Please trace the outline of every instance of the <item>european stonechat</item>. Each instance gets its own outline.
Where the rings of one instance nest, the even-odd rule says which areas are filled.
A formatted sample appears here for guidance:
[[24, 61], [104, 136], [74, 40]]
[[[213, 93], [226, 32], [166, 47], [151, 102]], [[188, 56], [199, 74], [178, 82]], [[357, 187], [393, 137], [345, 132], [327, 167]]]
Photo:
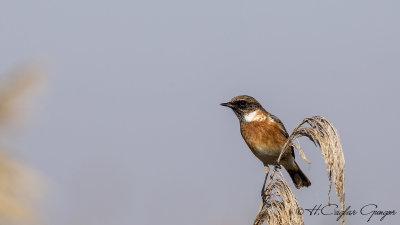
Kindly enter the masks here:
[[[267, 112], [257, 100], [250, 96], [244, 95], [243, 95], [232, 98], [229, 102], [220, 104], [223, 106], [229, 107], [233, 110], [240, 122], [240, 127], [241, 135], [252, 152], [263, 163], [268, 176], [269, 169], [269, 165], [279, 166], [277, 161], [283, 147], [289, 136], [283, 124], [279, 118]], [[307, 187], [311, 185], [311, 182], [301, 170], [295, 160], [294, 149], [292, 147], [283, 154], [279, 164], [285, 168], [290, 176], [296, 188]]]

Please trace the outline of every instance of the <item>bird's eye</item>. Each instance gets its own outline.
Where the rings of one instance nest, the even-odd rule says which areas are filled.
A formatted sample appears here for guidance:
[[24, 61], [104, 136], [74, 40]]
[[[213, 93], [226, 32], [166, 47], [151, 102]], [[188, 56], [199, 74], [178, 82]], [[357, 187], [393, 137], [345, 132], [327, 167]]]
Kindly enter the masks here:
[[247, 105], [247, 102], [245, 101], [240, 101], [238, 102], [239, 106], [243, 107]]

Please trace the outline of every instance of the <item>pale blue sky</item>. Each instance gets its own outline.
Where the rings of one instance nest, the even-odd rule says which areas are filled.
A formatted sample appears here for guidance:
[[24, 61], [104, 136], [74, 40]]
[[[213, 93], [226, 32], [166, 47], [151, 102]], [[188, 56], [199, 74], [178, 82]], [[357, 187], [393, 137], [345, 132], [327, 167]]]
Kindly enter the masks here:
[[[346, 163], [346, 197], [348, 204], [357, 209], [367, 203], [376, 203], [384, 210], [399, 210], [397, 194], [400, 150], [397, 146], [400, 108], [398, 98], [400, 94], [400, 5], [399, 1], [285, 1], [192, 0], [102, 1], [1, 1], [0, 6], [0, 75], [25, 61], [44, 60], [50, 74], [46, 94], [38, 103], [34, 125], [18, 139], [19, 158], [45, 175], [53, 183], [42, 210], [49, 225], [105, 225], [202, 224], [235, 225], [252, 223], [258, 208], [264, 170], [261, 163], [252, 155], [241, 138], [238, 123], [233, 113], [218, 105], [236, 95], [247, 94], [256, 97], [267, 110], [279, 116], [290, 132], [305, 116], [322, 115], [335, 124], [341, 135]], [[312, 187], [295, 192], [301, 205], [307, 207], [327, 202], [328, 181], [321, 155], [305, 140], [303, 147], [312, 164], [308, 166], [298, 158], [299, 163], [312, 182]], [[320, 224], [335, 221], [332, 217], [305, 216], [305, 224]], [[347, 217], [348, 224], [366, 224], [366, 216]], [[367, 224], [393, 224], [399, 219], [397, 215], [381, 222], [376, 218]]]

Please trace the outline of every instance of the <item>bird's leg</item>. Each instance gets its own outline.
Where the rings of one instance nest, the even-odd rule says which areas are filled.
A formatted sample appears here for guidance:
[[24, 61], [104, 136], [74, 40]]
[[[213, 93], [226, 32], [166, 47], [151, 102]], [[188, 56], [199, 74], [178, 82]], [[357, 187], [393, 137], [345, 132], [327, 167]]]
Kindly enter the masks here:
[[268, 166], [266, 166], [268, 165], [264, 166], [266, 174], [265, 177], [261, 192], [261, 196], [264, 203], [266, 198], [265, 191], [265, 187], [266, 183], [270, 170]]

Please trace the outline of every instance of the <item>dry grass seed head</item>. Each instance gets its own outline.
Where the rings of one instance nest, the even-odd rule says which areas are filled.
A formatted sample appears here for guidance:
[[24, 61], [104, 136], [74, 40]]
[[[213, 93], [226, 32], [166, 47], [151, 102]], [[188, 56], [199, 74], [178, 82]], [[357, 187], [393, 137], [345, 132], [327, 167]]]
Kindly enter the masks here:
[[[328, 195], [330, 205], [330, 195], [332, 180], [335, 185], [336, 193], [339, 198], [342, 211], [345, 207], [344, 178], [344, 169], [345, 163], [340, 139], [338, 133], [332, 124], [324, 118], [320, 116], [314, 116], [303, 120], [293, 131], [285, 144], [277, 161], [279, 162], [285, 151], [291, 146], [295, 147], [299, 152], [300, 156], [309, 163], [297, 140], [300, 137], [308, 137], [320, 149], [324, 159], [330, 183]], [[261, 224], [265, 220], [269, 225], [278, 224], [303, 224], [303, 219], [302, 215], [298, 214], [299, 205], [294, 195], [291, 191], [279, 170], [279, 177], [274, 179], [275, 169], [270, 178], [267, 188], [268, 194], [266, 204], [262, 204], [261, 208], [254, 224]], [[344, 215], [341, 221], [342, 225], [344, 224]]]
[[[280, 170], [279, 172], [273, 180], [270, 186], [268, 186], [268, 194], [266, 198], [266, 202], [260, 212], [260, 216], [259, 218], [260, 224], [264, 221], [268, 224], [293, 225], [300, 225], [304, 224], [303, 217], [298, 211], [300, 206], [295, 196], [289, 187]], [[269, 178], [272, 179], [273, 177]]]
[[[344, 170], [345, 164], [344, 157], [340, 140], [338, 133], [334, 126], [327, 120], [323, 117], [319, 116], [313, 116], [305, 119], [296, 127], [288, 139], [285, 149], [286, 152], [287, 146], [293, 145], [298, 150], [300, 155], [305, 161], [309, 162], [298, 144], [293, 142], [298, 138], [304, 136], [309, 138], [320, 149], [323, 156], [327, 171], [329, 180], [330, 182], [328, 196], [328, 204], [330, 204], [330, 194], [333, 181], [337, 195], [340, 201], [342, 210], [344, 210], [345, 206], [344, 177]], [[342, 217], [342, 224], [344, 224], [344, 217]]]

